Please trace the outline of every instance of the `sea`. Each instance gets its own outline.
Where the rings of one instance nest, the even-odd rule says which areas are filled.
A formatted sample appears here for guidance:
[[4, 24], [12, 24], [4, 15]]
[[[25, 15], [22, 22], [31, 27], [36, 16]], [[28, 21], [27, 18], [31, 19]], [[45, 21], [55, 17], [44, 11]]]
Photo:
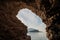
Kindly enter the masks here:
[[48, 40], [47, 36], [46, 38], [46, 33], [42, 32], [28, 32], [28, 34], [26, 34], [31, 36], [31, 40]]

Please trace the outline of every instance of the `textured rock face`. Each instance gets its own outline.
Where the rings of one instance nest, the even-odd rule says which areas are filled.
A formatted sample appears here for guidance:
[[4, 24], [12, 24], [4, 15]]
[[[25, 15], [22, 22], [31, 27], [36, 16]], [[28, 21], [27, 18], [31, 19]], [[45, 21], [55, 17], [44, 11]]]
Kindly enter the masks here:
[[16, 17], [16, 15], [18, 12], [19, 3], [17, 2], [18, 3], [14, 2], [10, 1], [12, 2], [5, 1], [1, 1], [0, 4], [0, 40], [31, 40], [29, 35], [28, 37], [27, 34], [27, 27], [19, 21]]
[[48, 25], [46, 29], [47, 31], [47, 36], [49, 39], [50, 40], [59, 40], [60, 38], [60, 11], [59, 13], [60, 9], [60, 0], [42, 0], [41, 3], [42, 8], [44, 6], [45, 9], [44, 9], [46, 16], [47, 20], [45, 21], [47, 25]]
[[47, 38], [48, 36], [49, 40], [59, 40], [60, 38], [60, 0], [0, 0], [0, 40], [30, 40], [30, 38], [31, 37], [27, 36], [27, 27], [19, 21], [16, 17], [16, 15], [17, 15], [19, 10], [23, 8], [27, 8], [31, 10], [41, 17], [43, 21], [47, 26], [46, 28], [47, 34]]

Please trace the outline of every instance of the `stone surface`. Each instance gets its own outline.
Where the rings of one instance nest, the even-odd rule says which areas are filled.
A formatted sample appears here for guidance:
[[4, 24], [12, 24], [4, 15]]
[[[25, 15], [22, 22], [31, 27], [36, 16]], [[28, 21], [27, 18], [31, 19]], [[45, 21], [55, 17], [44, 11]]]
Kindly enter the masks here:
[[29, 36], [27, 36], [27, 28], [23, 23], [22, 25], [21, 21], [20, 21], [16, 18], [16, 14], [17, 15], [19, 10], [23, 8], [27, 8], [31, 10], [37, 14], [37, 15], [41, 17], [43, 21], [47, 26], [46, 28], [47, 36], [49, 39], [50, 40], [59, 40], [60, 38], [60, 0], [0, 0], [0, 40], [31, 40]]

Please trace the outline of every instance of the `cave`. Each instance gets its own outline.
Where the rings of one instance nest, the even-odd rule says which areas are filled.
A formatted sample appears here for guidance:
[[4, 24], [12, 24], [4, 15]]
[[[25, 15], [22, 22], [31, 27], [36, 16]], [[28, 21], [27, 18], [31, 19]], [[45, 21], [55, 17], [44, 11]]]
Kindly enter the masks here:
[[28, 8], [29, 9], [37, 15], [40, 16], [43, 21], [47, 26], [46, 29], [47, 35], [45, 36], [47, 36], [49, 40], [59, 40], [60, 38], [60, 0], [0, 0], [0, 40], [31, 40], [31, 37], [27, 35], [27, 28], [23, 23], [22, 24], [20, 20], [17, 20], [19, 19], [15, 16], [17, 15], [19, 10], [24, 8]]

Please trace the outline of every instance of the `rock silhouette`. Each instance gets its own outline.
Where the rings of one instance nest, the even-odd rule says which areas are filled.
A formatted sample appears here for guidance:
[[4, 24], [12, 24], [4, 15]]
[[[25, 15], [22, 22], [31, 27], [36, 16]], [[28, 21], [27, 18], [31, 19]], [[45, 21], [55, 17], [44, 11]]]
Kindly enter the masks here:
[[28, 28], [28, 32], [42, 32], [38, 30], [33, 28]]
[[27, 36], [27, 28], [22, 22], [21, 24], [21, 20], [20, 22], [16, 17], [16, 15], [17, 15], [19, 10], [23, 8], [27, 8], [31, 10], [37, 14], [37, 15], [41, 17], [43, 21], [47, 26], [46, 28], [47, 36], [49, 39], [50, 40], [59, 40], [60, 38], [60, 0], [0, 0], [0, 40], [31, 40], [30, 36]]

